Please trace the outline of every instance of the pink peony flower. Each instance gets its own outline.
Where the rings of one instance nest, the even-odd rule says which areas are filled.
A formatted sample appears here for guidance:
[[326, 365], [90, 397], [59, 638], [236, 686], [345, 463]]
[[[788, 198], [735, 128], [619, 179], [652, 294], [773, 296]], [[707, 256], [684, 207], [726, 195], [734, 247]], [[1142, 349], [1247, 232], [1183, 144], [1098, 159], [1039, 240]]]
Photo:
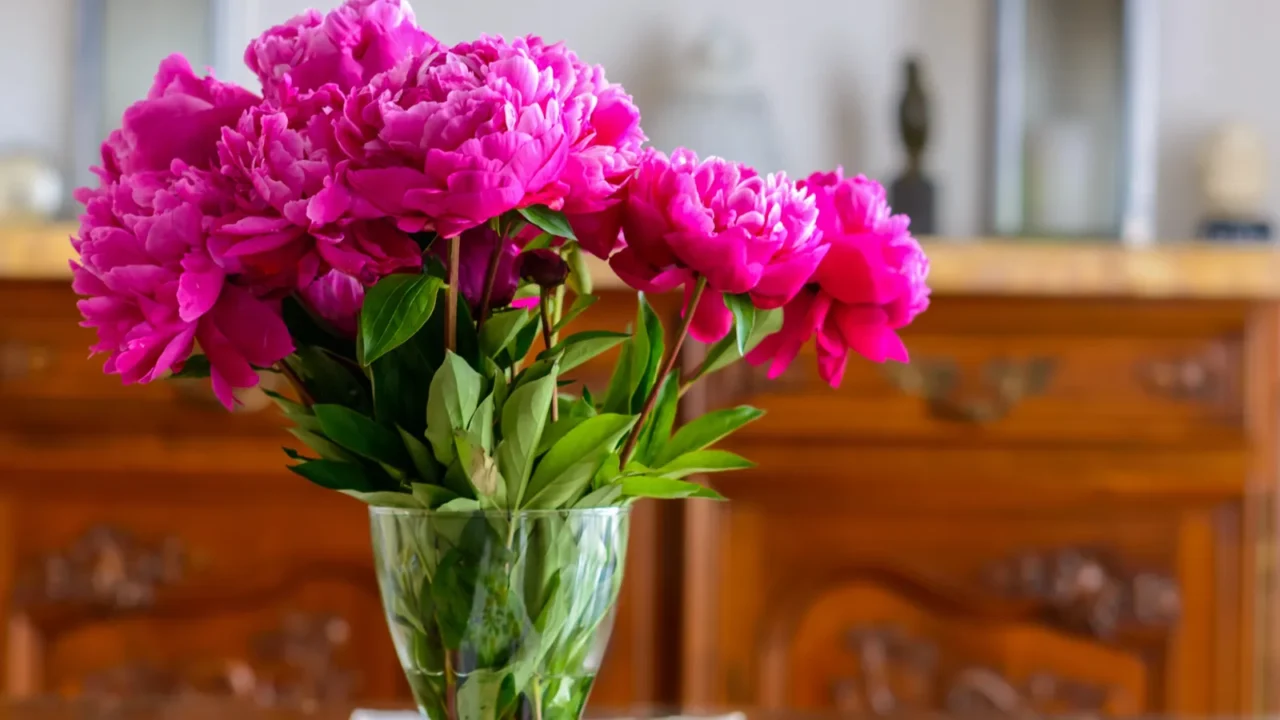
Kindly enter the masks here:
[[219, 175], [211, 170], [222, 122], [234, 122], [248, 93], [206, 78], [195, 78], [183, 59], [172, 56], [162, 65], [149, 96], [125, 112], [125, 127], [103, 145], [103, 167], [96, 169], [103, 182], [97, 190], [80, 189], [75, 196], [85, 204], [79, 235], [71, 240], [80, 260], [72, 262], [74, 290], [84, 298], [78, 303], [86, 326], [96, 328], [99, 338], [92, 351], [108, 353], [104, 371], [121, 375], [125, 383], [148, 382], [182, 367], [198, 343], [210, 359], [214, 392], [229, 408], [235, 402], [232, 389], [257, 385], [256, 367], [270, 366], [293, 350], [277, 304], [259, 299], [248, 289], [228, 282], [226, 273], [207, 252], [209, 219], [230, 209], [232, 199]]
[[546, 45], [536, 37], [507, 40], [483, 35], [478, 41], [412, 59], [353, 93], [345, 108], [337, 139], [355, 163], [349, 173], [353, 188], [410, 232], [430, 228], [448, 239], [515, 208], [539, 204], [577, 214], [601, 212], [617, 202], [616, 192], [628, 176], [642, 140], [636, 108], [619, 86], [607, 84], [601, 69], [586, 65], [561, 45]]
[[192, 176], [202, 172], [178, 163], [179, 173], [140, 173], [94, 191], [80, 190], [76, 197], [86, 203], [79, 237], [72, 240], [80, 262], [72, 262], [74, 291], [86, 298], [79, 302], [85, 326], [97, 328], [99, 341], [91, 350], [109, 354], [104, 371], [119, 374], [126, 383], [149, 382], [183, 366], [197, 342], [210, 359], [214, 392], [228, 408], [234, 406], [233, 388], [257, 385], [256, 367], [267, 367], [293, 351], [291, 340], [280, 316], [278, 304], [260, 300], [248, 289], [225, 283], [225, 276], [206, 253], [204, 219], [219, 198], [215, 196], [198, 199], [187, 196], [187, 189], [206, 185]]
[[815, 336], [820, 376], [834, 387], [840, 385], [850, 349], [875, 362], [908, 360], [908, 352], [896, 332], [929, 306], [929, 289], [926, 283], [929, 262], [918, 243], [908, 232], [908, 218], [891, 214], [882, 186], [862, 176], [845, 179], [840, 171], [812, 175], [802, 184], [816, 196], [819, 210], [819, 228], [830, 248], [810, 282], [784, 309], [783, 329], [763, 341], [746, 359], [754, 365], [769, 363], [769, 378], [778, 377], [794, 360], [804, 343]]
[[259, 289], [285, 292], [306, 286], [333, 268], [368, 285], [389, 273], [421, 267], [420, 249], [416, 243], [368, 203], [352, 195], [345, 181], [346, 160], [337, 148], [328, 114], [341, 111], [342, 95], [327, 89], [298, 100], [287, 112], [253, 107], [241, 117], [235, 128], [225, 128], [217, 148], [224, 175], [236, 190], [236, 209], [218, 220], [209, 246], [214, 257], [228, 272], [241, 275]]
[[175, 159], [196, 167], [208, 167], [215, 159], [214, 147], [223, 126], [234, 123], [244, 110], [261, 101], [255, 94], [233, 84], [220, 82], [211, 77], [196, 77], [185, 57], [174, 54], [161, 63], [148, 97], [125, 110], [121, 128], [111, 133], [103, 148], [103, 164], [100, 174], [108, 181], [118, 180], [121, 175], [147, 171], [165, 171]]
[[813, 199], [781, 174], [762, 177], [749, 167], [716, 158], [699, 161], [693, 152], [680, 149], [670, 159], [655, 150], [645, 155], [627, 189], [623, 225], [626, 247], [612, 257], [610, 266], [630, 286], [648, 292], [665, 292], [684, 284], [688, 303], [696, 276], [707, 278], [707, 289], [696, 309], [690, 332], [697, 339], [711, 343], [725, 337], [733, 323], [722, 295], [750, 293], [756, 306], [777, 307], [793, 299], [826, 253], [814, 228], [818, 213]]
[[407, 56], [432, 51], [438, 44], [435, 39], [417, 27], [412, 10], [406, 0], [348, 0], [335, 10], [323, 15], [315, 10], [309, 10], [269, 30], [249, 44], [244, 57], [245, 63], [261, 80], [267, 99], [278, 105], [286, 104], [299, 95], [332, 83], [344, 92], [367, 83], [376, 75], [390, 69]]
[[526, 40], [532, 54], [539, 59], [549, 58], [560, 82], [565, 111], [577, 133], [567, 159], [562, 180], [567, 189], [563, 209], [583, 248], [602, 259], [607, 259], [620, 244], [622, 198], [620, 191], [633, 174], [646, 139], [640, 127], [640, 113], [633, 100], [620, 85], [609, 83], [601, 66], [588, 65], [561, 44], [546, 46], [540, 38], [530, 37]]
[[358, 329], [358, 319], [365, 295], [365, 287], [357, 278], [334, 269], [330, 271], [310, 284], [301, 291], [301, 296], [311, 310], [330, 323], [339, 331], [354, 339]]

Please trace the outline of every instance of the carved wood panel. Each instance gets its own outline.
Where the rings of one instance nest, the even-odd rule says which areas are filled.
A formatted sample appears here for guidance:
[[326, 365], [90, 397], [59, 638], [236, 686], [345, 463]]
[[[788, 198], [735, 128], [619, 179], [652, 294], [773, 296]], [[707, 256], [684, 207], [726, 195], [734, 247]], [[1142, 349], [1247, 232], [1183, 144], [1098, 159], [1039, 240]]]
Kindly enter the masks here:
[[269, 707], [311, 707], [363, 697], [391, 698], [402, 690], [395, 658], [387, 638], [370, 560], [282, 558], [270, 545], [258, 545], [259, 552], [237, 553], [238, 540], [220, 534], [208, 535], [198, 513], [185, 532], [124, 531], [120, 525], [98, 524], [49, 551], [29, 554], [20, 563], [11, 589], [5, 642], [6, 694], [22, 697], [51, 693], [115, 699], [143, 696], [173, 699], [197, 695], [229, 696]]
[[984, 579], [986, 586], [1007, 597], [1029, 600], [1038, 604], [1046, 621], [1063, 628], [1103, 639], [1112, 638], [1123, 626], [1132, 625], [1168, 630], [1174, 626], [1180, 616], [1181, 596], [1177, 582], [1165, 573], [1127, 568], [1103, 552], [1084, 548], [1062, 548], [1048, 551], [1030, 551], [991, 562], [985, 569]]
[[1031, 623], [963, 614], [935, 607], [916, 592], [872, 581], [854, 581], [832, 585], [810, 596], [796, 620], [771, 634], [760, 679], [767, 707], [834, 710], [853, 715], [888, 716], [937, 712], [966, 716], [1026, 718], [1062, 714], [1134, 714], [1145, 707], [1149, 673], [1141, 655]]

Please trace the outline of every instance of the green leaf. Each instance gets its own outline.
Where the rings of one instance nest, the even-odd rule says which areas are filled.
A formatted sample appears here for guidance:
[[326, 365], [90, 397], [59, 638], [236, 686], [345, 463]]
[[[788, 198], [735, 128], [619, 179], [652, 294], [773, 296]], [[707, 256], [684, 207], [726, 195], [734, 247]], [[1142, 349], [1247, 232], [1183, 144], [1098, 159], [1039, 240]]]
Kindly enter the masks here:
[[211, 367], [207, 356], [200, 354], [196, 354], [189, 357], [183, 364], [182, 370], [172, 373], [171, 378], [180, 379], [190, 379], [209, 378], [211, 375]]
[[560, 403], [560, 418], [545, 430], [537, 452], [541, 456], [570, 431], [576, 427], [584, 420], [596, 415], [595, 409], [585, 399], [562, 396], [558, 399]]
[[577, 295], [588, 295], [593, 292], [593, 281], [585, 254], [581, 249], [577, 242], [566, 245], [564, 258], [569, 267], [570, 271], [565, 284]]
[[298, 465], [290, 466], [289, 470], [325, 488], [335, 490], [352, 490], [362, 492], [372, 492], [378, 489], [373, 480], [362, 466], [331, 460], [308, 460]]
[[463, 513], [473, 513], [480, 511], [480, 505], [477, 500], [470, 498], [458, 498], [436, 508], [436, 512]]
[[[632, 367], [640, 361], [634, 360], [637, 356], [635, 337], [623, 344], [606, 392], [602, 411], [621, 414], [631, 414], [631, 400], [634, 394], [635, 387], [632, 383]], [[647, 347], [643, 357], [648, 358]]]
[[529, 500], [522, 506], [532, 509], [554, 509], [571, 503], [587, 489], [606, 456], [614, 452], [619, 441], [631, 428], [638, 419], [634, 416], [604, 414], [587, 419], [570, 431], [552, 447], [542, 459], [529, 482], [528, 488]]
[[[593, 488], [598, 489], [615, 483], [621, 475], [620, 456], [616, 454], [612, 454], [607, 456], [594, 477], [592, 483]], [[628, 465], [637, 465], [633, 462]]]
[[540, 327], [540, 322], [531, 322], [522, 328], [518, 334], [514, 343], [509, 351], [513, 366], [523, 361], [528, 355], [535, 341], [539, 335]]
[[506, 671], [478, 669], [468, 673], [457, 692], [457, 720], [494, 720], [498, 717], [499, 697], [503, 681], [506, 676]]
[[637, 328], [634, 340], [636, 344], [636, 357], [640, 362], [633, 362], [631, 369], [631, 382], [634, 389], [630, 407], [630, 413], [639, 413], [651, 389], [657, 382], [665, 350], [665, 342], [661, 321], [643, 293], [638, 293], [638, 306]]
[[631, 476], [623, 478], [621, 485], [622, 495], [628, 498], [674, 499], [693, 498], [702, 498], [724, 500], [723, 496], [708, 487], [676, 479], [646, 476]]
[[563, 213], [540, 205], [535, 205], [517, 210], [529, 223], [556, 237], [577, 240], [567, 219]]
[[437, 485], [424, 483], [412, 483], [411, 488], [413, 497], [419, 506], [431, 509], [441, 507], [453, 501], [461, 499], [453, 492]]
[[748, 406], [741, 406], [710, 412], [692, 421], [681, 427], [663, 449], [654, 464], [660, 467], [687, 453], [710, 446], [741, 427], [762, 417], [764, 411]]
[[319, 421], [325, 436], [343, 447], [371, 460], [399, 467], [407, 467], [411, 462], [398, 434], [350, 408], [339, 405], [324, 404], [313, 406], [312, 410]]
[[[708, 349], [695, 377], [701, 377], [716, 372], [741, 359], [745, 353], [740, 352], [737, 346], [736, 332], [711, 345]], [[745, 348], [747, 353], [754, 349], [766, 338], [780, 330], [783, 322], [783, 308], [764, 311], [757, 311], [753, 328]]]
[[566, 327], [575, 319], [593, 305], [599, 301], [599, 296], [588, 294], [579, 294], [575, 298], [572, 304], [557, 323], [553, 326], [553, 332], [560, 332]]
[[442, 285], [441, 280], [430, 275], [397, 273], [385, 277], [367, 291], [360, 317], [360, 333], [363, 344], [364, 362], [367, 366], [408, 340], [423, 327], [434, 311], [438, 292]]
[[441, 482], [443, 472], [439, 465], [432, 456], [429, 450], [422, 441], [402, 428], [397, 427], [398, 432], [420, 480], [437, 485]]
[[490, 363], [488, 375], [492, 385], [492, 390], [491, 395], [493, 399], [495, 412], [505, 405], [508, 393], [508, 380], [506, 372], [501, 368]]
[[560, 416], [558, 420], [552, 423], [545, 429], [535, 454], [540, 456], [547, 452], [554, 444], [582, 422], [585, 418], [580, 415], [575, 416], [564, 411], [565, 405], [562, 401]]
[[289, 433], [326, 459], [357, 463], [359, 462], [355, 455], [347, 451], [326, 437], [299, 427], [288, 428]]
[[492, 358], [497, 356], [517, 339], [520, 332], [529, 323], [533, 316], [528, 310], [511, 310], [493, 314], [485, 323], [479, 334], [480, 351], [483, 356]]
[[390, 491], [362, 492], [351, 490], [339, 490], [344, 494], [357, 499], [371, 506], [411, 509], [423, 509], [424, 505], [412, 495], [406, 493]]
[[652, 463], [669, 439], [678, 413], [679, 401], [679, 376], [673, 373], [665, 381], [654, 408], [641, 434], [635, 457], [641, 463]]
[[549, 248], [554, 237], [550, 232], [542, 232], [526, 244], [523, 249], [524, 251]]
[[507, 488], [499, 469], [492, 456], [476, 442], [474, 436], [464, 431], [459, 431], [454, 435], [458, 461], [462, 466], [468, 480], [483, 508], [501, 508], [506, 506]]
[[754, 328], [756, 317], [756, 310], [748, 294], [724, 294], [724, 303], [733, 315], [735, 327], [735, 335], [738, 353], [743, 356], [747, 353], [746, 345]]
[[427, 407], [427, 421], [426, 436], [438, 461], [447, 466], [454, 458], [454, 432], [467, 428], [480, 400], [482, 377], [463, 359], [452, 352], [447, 352], [443, 365], [436, 373], [431, 383]]
[[[480, 359], [482, 355], [480, 351], [479, 342], [476, 325], [471, 315], [468, 303], [459, 301], [457, 311], [457, 341], [456, 350], [457, 354], [473, 367], [481, 367]], [[443, 337], [442, 333], [439, 337]]]
[[320, 424], [308, 408], [276, 392], [264, 389], [264, 393], [275, 402], [285, 416], [301, 429], [313, 432], [320, 432]]
[[622, 497], [622, 485], [618, 483], [610, 483], [595, 490], [577, 502], [573, 507], [579, 509], [611, 507], [620, 504]]
[[717, 450], [700, 450], [684, 454], [656, 469], [654, 473], [662, 477], [675, 478], [682, 478], [689, 475], [754, 468], [756, 464], [732, 452]]
[[315, 403], [343, 405], [365, 415], [372, 410], [367, 380], [351, 360], [344, 360], [318, 347], [303, 347], [284, 360], [299, 377]]
[[538, 359], [560, 357], [559, 373], [566, 373], [629, 339], [630, 334], [601, 330], [592, 330], [576, 333], [566, 338], [554, 347], [539, 354]]
[[467, 426], [468, 433], [476, 440], [486, 453], [492, 453], [494, 442], [494, 397], [491, 393], [478, 405]]
[[444, 353], [438, 353], [435, 346], [439, 344], [439, 337], [430, 337], [425, 329], [372, 364], [367, 373], [372, 384], [375, 419], [388, 427], [399, 426], [420, 437], [426, 428], [425, 409], [429, 392], [429, 383], [422, 378], [433, 377]]
[[531, 472], [535, 454], [549, 416], [550, 406], [556, 395], [555, 371], [543, 377], [525, 384], [512, 392], [502, 410], [501, 427], [503, 439], [498, 448], [498, 466], [508, 485], [507, 499], [511, 507], [520, 507]]

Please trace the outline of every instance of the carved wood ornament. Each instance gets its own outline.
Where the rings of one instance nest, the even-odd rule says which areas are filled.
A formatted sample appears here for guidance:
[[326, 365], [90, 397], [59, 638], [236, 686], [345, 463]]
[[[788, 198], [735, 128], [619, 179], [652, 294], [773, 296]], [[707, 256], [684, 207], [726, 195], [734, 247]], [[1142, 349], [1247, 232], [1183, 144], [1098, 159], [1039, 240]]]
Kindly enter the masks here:
[[1066, 630], [1082, 633], [1101, 639], [1111, 638], [1126, 624], [1169, 629], [1178, 621], [1181, 603], [1179, 589], [1175, 580], [1165, 575], [1147, 571], [1132, 571], [1108, 561], [1099, 553], [1084, 549], [1068, 548], [1043, 552], [1029, 552], [993, 563], [986, 568], [985, 579], [988, 587], [1008, 597], [1037, 601], [1043, 605], [1047, 621]]
[[1034, 358], [1023, 360], [996, 358], [989, 360], [982, 368], [982, 383], [970, 388], [963, 381], [963, 374], [958, 363], [950, 358], [918, 358], [908, 364], [886, 363], [883, 370], [893, 383], [905, 393], [923, 398], [933, 416], [948, 421], [981, 424], [1003, 420], [1024, 400], [1044, 392], [1052, 380], [1056, 370], [1056, 362], [1050, 358]]
[[957, 670], [944, 672], [939, 661], [939, 648], [931, 641], [911, 637], [895, 625], [871, 625], [850, 630], [847, 637], [847, 648], [858, 660], [859, 670], [855, 675], [835, 680], [832, 689], [833, 704], [841, 714], [886, 716], [934, 711], [940, 708], [953, 715], [964, 717], [1035, 718], [1050, 714], [1101, 714], [1116, 698], [1117, 689], [1061, 677], [1049, 672], [1034, 673], [1022, 682], [1014, 682], [992, 668], [965, 665]]
[[[8, 632], [6, 692], [11, 696], [26, 697], [55, 690], [63, 693], [116, 701], [142, 697], [168, 700], [204, 696], [234, 697], [266, 707], [311, 708], [352, 698], [357, 676], [340, 663], [351, 636], [349, 621], [337, 615], [294, 613], [285, 615], [277, 626], [251, 637], [242, 656], [136, 660], [125, 656], [123, 662], [83, 676], [59, 679], [56, 689], [45, 685], [44, 660], [55, 629], [130, 615], [172, 614], [175, 607], [158, 601], [160, 591], [180, 585], [188, 574], [188, 554], [183, 542], [174, 536], [147, 543], [117, 528], [98, 526], [84, 533], [67, 549], [33, 560], [16, 586]], [[191, 610], [192, 622], [199, 622], [202, 610]], [[267, 594], [262, 601], [272, 603], [274, 595]]]
[[157, 590], [162, 587], [175, 585], [183, 579], [187, 565], [187, 553], [181, 541], [173, 537], [167, 537], [153, 543], [143, 543], [126, 532], [107, 526], [98, 526], [87, 531], [67, 550], [47, 555], [30, 566], [18, 582], [14, 598], [17, 608], [26, 608], [62, 604], [83, 604], [109, 611], [122, 611], [142, 609], [154, 603]]

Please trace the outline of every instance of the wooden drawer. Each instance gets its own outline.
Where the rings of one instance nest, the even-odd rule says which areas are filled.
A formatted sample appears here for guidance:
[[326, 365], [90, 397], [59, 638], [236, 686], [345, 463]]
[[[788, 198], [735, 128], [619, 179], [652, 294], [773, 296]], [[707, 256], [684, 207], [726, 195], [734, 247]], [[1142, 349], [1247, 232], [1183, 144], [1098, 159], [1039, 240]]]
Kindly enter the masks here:
[[5, 541], [12, 554], [12, 581], [5, 588], [7, 632], [3, 657], [8, 694], [172, 695], [193, 692], [242, 695], [271, 704], [325, 699], [332, 701], [390, 697], [401, 692], [395, 656], [383, 624], [362, 505], [334, 497], [334, 501], [308, 507], [208, 502], [197, 508], [183, 502], [146, 500], [23, 504], [10, 512]]
[[741, 398], [765, 409], [768, 415], [739, 434], [750, 441], [776, 439], [815, 441], [846, 439], [975, 443], [1077, 443], [1238, 444], [1243, 442], [1242, 336], [1189, 337], [1095, 334], [913, 334], [908, 337], [912, 363], [876, 365], [857, 358], [850, 361], [841, 387], [833, 392], [818, 376], [812, 354], [802, 354], [785, 376], [771, 383], [752, 371], [743, 384], [739, 374], [737, 394], [745, 384], [751, 397]]

